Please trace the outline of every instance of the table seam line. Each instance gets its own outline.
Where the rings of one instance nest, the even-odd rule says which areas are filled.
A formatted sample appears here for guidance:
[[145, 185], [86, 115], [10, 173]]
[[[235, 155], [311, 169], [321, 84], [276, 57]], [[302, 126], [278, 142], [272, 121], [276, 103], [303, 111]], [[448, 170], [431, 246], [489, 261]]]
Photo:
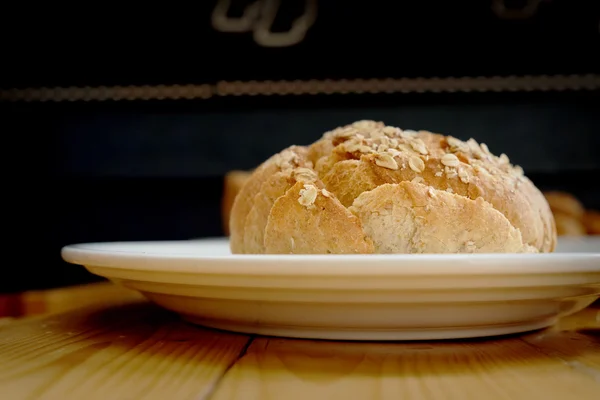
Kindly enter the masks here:
[[559, 361], [563, 364], [567, 366], [572, 370], [591, 379], [593, 381], [598, 384], [600, 384], [600, 371], [598, 371], [593, 368], [579, 362], [570, 360], [566, 357], [562, 355], [560, 351], [552, 352], [546, 351], [545, 349], [527, 341], [522, 338], [517, 338], [524, 344], [533, 349], [538, 353]]
[[218, 391], [222, 382], [233, 367], [246, 355], [249, 348], [255, 339], [256, 335], [250, 335], [247, 341], [238, 353], [226, 367], [221, 375], [210, 384], [195, 400], [210, 400]]

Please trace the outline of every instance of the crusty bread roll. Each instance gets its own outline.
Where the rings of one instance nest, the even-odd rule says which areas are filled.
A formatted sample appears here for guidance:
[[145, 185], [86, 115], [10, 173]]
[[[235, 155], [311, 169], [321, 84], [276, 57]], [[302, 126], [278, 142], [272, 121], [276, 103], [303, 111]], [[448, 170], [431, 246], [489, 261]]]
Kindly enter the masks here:
[[584, 216], [585, 209], [582, 203], [572, 194], [562, 191], [548, 191], [543, 193], [548, 202], [552, 212], [556, 214], [561, 213], [579, 220]]
[[554, 217], [558, 236], [583, 236], [587, 234], [585, 225], [582, 222], [582, 221], [570, 215], [559, 212], [555, 212]]
[[266, 160], [252, 174], [234, 201], [230, 222], [230, 245], [233, 253], [302, 254], [437, 253], [489, 253], [552, 252], [556, 244], [556, 228], [552, 213], [544, 196], [523, 173], [521, 167], [510, 165], [507, 155], [493, 156], [485, 144], [479, 145], [474, 139], [464, 142], [452, 137], [425, 131], [416, 132], [397, 128], [373, 121], [359, 121], [326, 133], [321, 139], [308, 146], [292, 146]]
[[221, 206], [221, 213], [222, 217], [224, 234], [229, 237], [229, 222], [233, 203], [237, 195], [245, 183], [251, 175], [251, 171], [234, 170], [226, 174], [224, 178], [224, 185]]
[[600, 212], [595, 210], [587, 210], [583, 216], [582, 220], [586, 228], [587, 234], [592, 235], [600, 235]]

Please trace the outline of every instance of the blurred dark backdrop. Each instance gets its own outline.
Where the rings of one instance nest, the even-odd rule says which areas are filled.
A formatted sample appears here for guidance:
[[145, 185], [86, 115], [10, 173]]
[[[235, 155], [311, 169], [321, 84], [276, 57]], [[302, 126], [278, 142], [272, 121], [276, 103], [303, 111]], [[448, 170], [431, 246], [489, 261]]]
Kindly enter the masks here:
[[[597, 155], [600, 144], [600, 1], [494, 1], [457, 2], [365, 2], [317, 1], [314, 21], [299, 44], [270, 48], [267, 36], [250, 32], [223, 32], [210, 21], [217, 1], [198, 2], [192, 6], [129, 7], [104, 3], [73, 7], [23, 3], [2, 5], [0, 84], [0, 130], [4, 135], [6, 247], [5, 278], [0, 281], [0, 292], [5, 292], [72, 284], [96, 279], [81, 268], [62, 262], [59, 248], [72, 242], [182, 239], [223, 235], [219, 210], [224, 174], [233, 169], [249, 169], [287, 145], [309, 143], [328, 129], [360, 119], [375, 119], [407, 129], [426, 129], [485, 142], [494, 153], [506, 152], [543, 189], [562, 189], [578, 195], [588, 208], [600, 208], [600, 159]], [[286, 33], [295, 19], [305, 14], [305, 1], [282, 1], [271, 30]], [[237, 17], [252, 1], [231, 1], [229, 17]], [[261, 1], [265, 11], [275, 2]]]

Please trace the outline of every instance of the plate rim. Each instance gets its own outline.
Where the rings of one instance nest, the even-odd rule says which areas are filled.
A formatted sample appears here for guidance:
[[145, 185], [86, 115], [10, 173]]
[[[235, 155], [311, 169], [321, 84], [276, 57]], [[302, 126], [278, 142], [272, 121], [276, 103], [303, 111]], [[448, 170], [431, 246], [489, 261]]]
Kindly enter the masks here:
[[[417, 276], [435, 275], [440, 276], [483, 275], [537, 275], [587, 273], [600, 273], [600, 252], [546, 253], [542, 254], [520, 253], [461, 254], [373, 254], [339, 255], [335, 254], [283, 255], [247, 254], [224, 255], [170, 254], [135, 251], [112, 251], [100, 248], [108, 246], [134, 244], [150, 244], [155, 245], [193, 243], [207, 245], [211, 242], [227, 243], [229, 240], [208, 238], [189, 240], [93, 242], [65, 245], [61, 250], [61, 256], [66, 262], [87, 267], [97, 267], [123, 270], [220, 275], [321, 276]], [[173, 263], [166, 267], [167, 262]]]

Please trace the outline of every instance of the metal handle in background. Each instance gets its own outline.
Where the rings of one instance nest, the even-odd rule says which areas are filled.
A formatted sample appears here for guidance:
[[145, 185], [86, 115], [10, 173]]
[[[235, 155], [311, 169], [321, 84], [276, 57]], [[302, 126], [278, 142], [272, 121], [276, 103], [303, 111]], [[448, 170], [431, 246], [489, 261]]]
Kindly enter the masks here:
[[211, 15], [211, 22], [214, 29], [223, 32], [236, 32], [236, 33], [252, 31], [254, 25], [260, 14], [261, 8], [260, 0], [254, 2], [245, 7], [243, 14], [240, 18], [231, 18], [227, 16], [232, 0], [218, 0], [218, 1]]
[[291, 29], [286, 32], [272, 32], [271, 28], [276, 17], [280, 1], [278, 0], [261, 0], [262, 5], [260, 16], [253, 28], [253, 38], [256, 43], [265, 47], [288, 47], [300, 43], [304, 38], [307, 32], [316, 20], [317, 14], [317, 0], [306, 0], [304, 14], [293, 21]]
[[534, 16], [537, 12], [542, 1], [549, 1], [547, 0], [527, 0], [525, 5], [520, 8], [511, 8], [506, 6], [506, 0], [492, 0], [492, 9], [495, 14], [500, 18], [505, 19], [526, 19]]
[[258, 0], [248, 5], [244, 10], [243, 15], [239, 18], [231, 18], [227, 16], [232, 0], [218, 0], [211, 16], [211, 22], [214, 29], [223, 32], [232, 32], [239, 33], [252, 31], [254, 41], [258, 44], [265, 47], [287, 47], [300, 43], [304, 38], [307, 32], [316, 20], [317, 12], [317, 0], [306, 0], [305, 5], [304, 14], [294, 20], [290, 30], [286, 32], [272, 32], [271, 29], [280, 7], [280, 0]]

